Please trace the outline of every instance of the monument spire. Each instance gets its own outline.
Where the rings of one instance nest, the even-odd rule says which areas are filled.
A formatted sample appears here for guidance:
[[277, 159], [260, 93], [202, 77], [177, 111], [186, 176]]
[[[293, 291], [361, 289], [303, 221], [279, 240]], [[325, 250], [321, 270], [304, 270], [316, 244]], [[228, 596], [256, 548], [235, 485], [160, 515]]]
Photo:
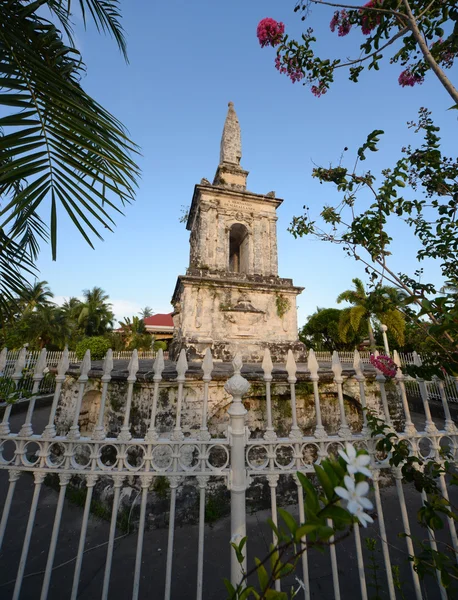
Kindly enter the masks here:
[[248, 172], [242, 169], [240, 162], [242, 154], [241, 145], [241, 131], [239, 121], [232, 102], [228, 102], [228, 109], [221, 140], [219, 165], [216, 172], [213, 184], [219, 187], [228, 187], [233, 189], [242, 191], [246, 190], [246, 180]]
[[220, 155], [220, 159], [219, 164], [227, 163], [231, 164], [240, 165], [241, 155], [242, 157], [241, 142], [241, 133], [239, 121], [235, 111], [233, 102], [228, 102], [228, 110], [221, 140]]

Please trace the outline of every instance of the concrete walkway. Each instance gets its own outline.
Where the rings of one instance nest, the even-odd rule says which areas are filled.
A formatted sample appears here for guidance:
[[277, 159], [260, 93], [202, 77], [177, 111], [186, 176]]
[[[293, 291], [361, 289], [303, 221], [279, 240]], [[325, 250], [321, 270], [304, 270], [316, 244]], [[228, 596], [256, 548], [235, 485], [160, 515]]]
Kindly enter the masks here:
[[[5, 600], [11, 598], [33, 491], [33, 478], [25, 474], [19, 480], [7, 529], [3, 551], [0, 555], [0, 599]], [[22, 600], [39, 600], [58, 494], [46, 485], [42, 487], [21, 596]], [[50, 591], [48, 599], [69, 599], [83, 509], [66, 501], [64, 509]], [[229, 576], [230, 562], [230, 520], [226, 517], [205, 529], [204, 600], [223, 600], [227, 597], [222, 579]], [[97, 600], [102, 590], [109, 526], [109, 522], [90, 516], [78, 598], [86, 600]], [[186, 600], [195, 597], [198, 531], [197, 526], [184, 526], [176, 529], [174, 553], [172, 600]], [[167, 529], [145, 531], [141, 576], [140, 599], [158, 599], [163, 598], [167, 547]], [[409, 564], [406, 555], [405, 540], [398, 538], [398, 533], [402, 531], [402, 522], [395, 486], [383, 488], [383, 504], [392, 562], [400, 567], [403, 594], [406, 599], [414, 598]], [[137, 533], [123, 534], [119, 532], [115, 547], [109, 596], [110, 600], [123, 600], [131, 597], [137, 538]], [[350, 536], [336, 546], [341, 596], [345, 600], [361, 597], [354, 536]], [[321, 552], [311, 549], [308, 558], [312, 598], [330, 600], [334, 597], [331, 563], [328, 548]], [[259, 511], [247, 516], [249, 564], [255, 556], [262, 557], [267, 554], [272, 535], [266, 521], [269, 516], [268, 511]], [[369, 555], [363, 538], [370, 537], [377, 539], [375, 555], [380, 598], [388, 598], [387, 587], [377, 523], [362, 532], [367, 584], [373, 586], [375, 581], [368, 571]], [[419, 494], [408, 486], [404, 486], [411, 524], [413, 533], [421, 539], [427, 539], [427, 533], [416, 524], [416, 513], [420, 504]], [[39, 433], [47, 422], [48, 408], [36, 410], [34, 428]], [[430, 599], [440, 598], [436, 583], [432, 580], [423, 587], [423, 597]], [[0, 469], [0, 507], [4, 504], [7, 488], [7, 473]], [[18, 431], [24, 418], [22, 414], [12, 416], [12, 431]], [[368, 587], [368, 597], [373, 598], [377, 594], [374, 587]], [[440, 538], [449, 541], [447, 526]], [[458, 493], [452, 490], [454, 503], [458, 503]], [[290, 509], [293, 513], [297, 508], [291, 505]], [[416, 416], [419, 426], [422, 417]], [[297, 584], [291, 578], [288, 584]]]

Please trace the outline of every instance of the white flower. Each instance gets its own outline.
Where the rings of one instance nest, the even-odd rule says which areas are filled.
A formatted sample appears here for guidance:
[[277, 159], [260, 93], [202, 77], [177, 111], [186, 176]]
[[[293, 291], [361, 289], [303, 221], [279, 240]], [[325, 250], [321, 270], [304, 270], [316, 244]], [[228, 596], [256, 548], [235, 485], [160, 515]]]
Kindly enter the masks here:
[[347, 509], [351, 514], [355, 515], [364, 527], [366, 527], [368, 522], [373, 522], [372, 518], [368, 515], [364, 513], [364, 509], [372, 509], [373, 505], [371, 501], [365, 497], [369, 490], [369, 484], [365, 481], [355, 483], [355, 480], [347, 474], [344, 478], [345, 488], [339, 486], [335, 488], [335, 491], [338, 496], [347, 501]]
[[43, 373], [44, 375], [50, 372], [50, 369], [47, 367], [46, 366], [43, 370]]
[[371, 516], [366, 513], [361, 508], [356, 511], [355, 515], [358, 519], [363, 527], [367, 527], [367, 523], [372, 523], [374, 522]]
[[369, 477], [372, 477], [371, 471], [366, 467], [370, 462], [370, 456], [367, 454], [362, 454], [358, 456], [356, 450], [352, 445], [347, 442], [346, 444], [345, 451], [339, 449], [339, 455], [344, 459], [347, 464], [347, 471], [352, 475], [357, 473], [361, 473]]

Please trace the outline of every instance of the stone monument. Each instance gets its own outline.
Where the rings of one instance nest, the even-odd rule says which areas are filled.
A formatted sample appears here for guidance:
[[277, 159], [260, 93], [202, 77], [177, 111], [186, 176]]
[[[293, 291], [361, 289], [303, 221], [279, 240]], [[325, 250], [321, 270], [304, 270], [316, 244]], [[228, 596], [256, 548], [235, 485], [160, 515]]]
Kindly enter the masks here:
[[241, 135], [239, 122], [232, 102], [230, 102], [221, 140], [220, 161], [212, 184], [204, 178], [195, 188], [186, 227], [190, 232], [190, 260], [186, 275], [179, 275], [172, 300], [173, 307], [174, 335], [171, 347], [171, 356], [176, 358], [183, 347], [191, 360], [203, 358], [206, 349], [210, 348], [215, 359], [230, 360], [240, 351], [245, 362], [256, 362], [262, 360], [265, 347], [270, 349], [273, 361], [284, 362], [290, 348], [298, 361], [305, 360], [305, 347], [298, 340], [296, 298], [304, 288], [294, 286], [292, 280], [278, 277], [276, 211], [283, 201], [270, 192], [265, 195], [252, 193], [246, 189], [247, 172], [241, 166]]

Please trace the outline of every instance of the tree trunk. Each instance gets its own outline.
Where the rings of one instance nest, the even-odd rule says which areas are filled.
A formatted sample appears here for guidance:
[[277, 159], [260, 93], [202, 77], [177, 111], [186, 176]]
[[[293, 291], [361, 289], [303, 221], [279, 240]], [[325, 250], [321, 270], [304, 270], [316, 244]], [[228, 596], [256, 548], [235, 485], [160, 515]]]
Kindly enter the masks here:
[[375, 351], [376, 349], [376, 344], [372, 326], [370, 319], [369, 317], [368, 320], [368, 330], [370, 343], [370, 347], [371, 351]]

